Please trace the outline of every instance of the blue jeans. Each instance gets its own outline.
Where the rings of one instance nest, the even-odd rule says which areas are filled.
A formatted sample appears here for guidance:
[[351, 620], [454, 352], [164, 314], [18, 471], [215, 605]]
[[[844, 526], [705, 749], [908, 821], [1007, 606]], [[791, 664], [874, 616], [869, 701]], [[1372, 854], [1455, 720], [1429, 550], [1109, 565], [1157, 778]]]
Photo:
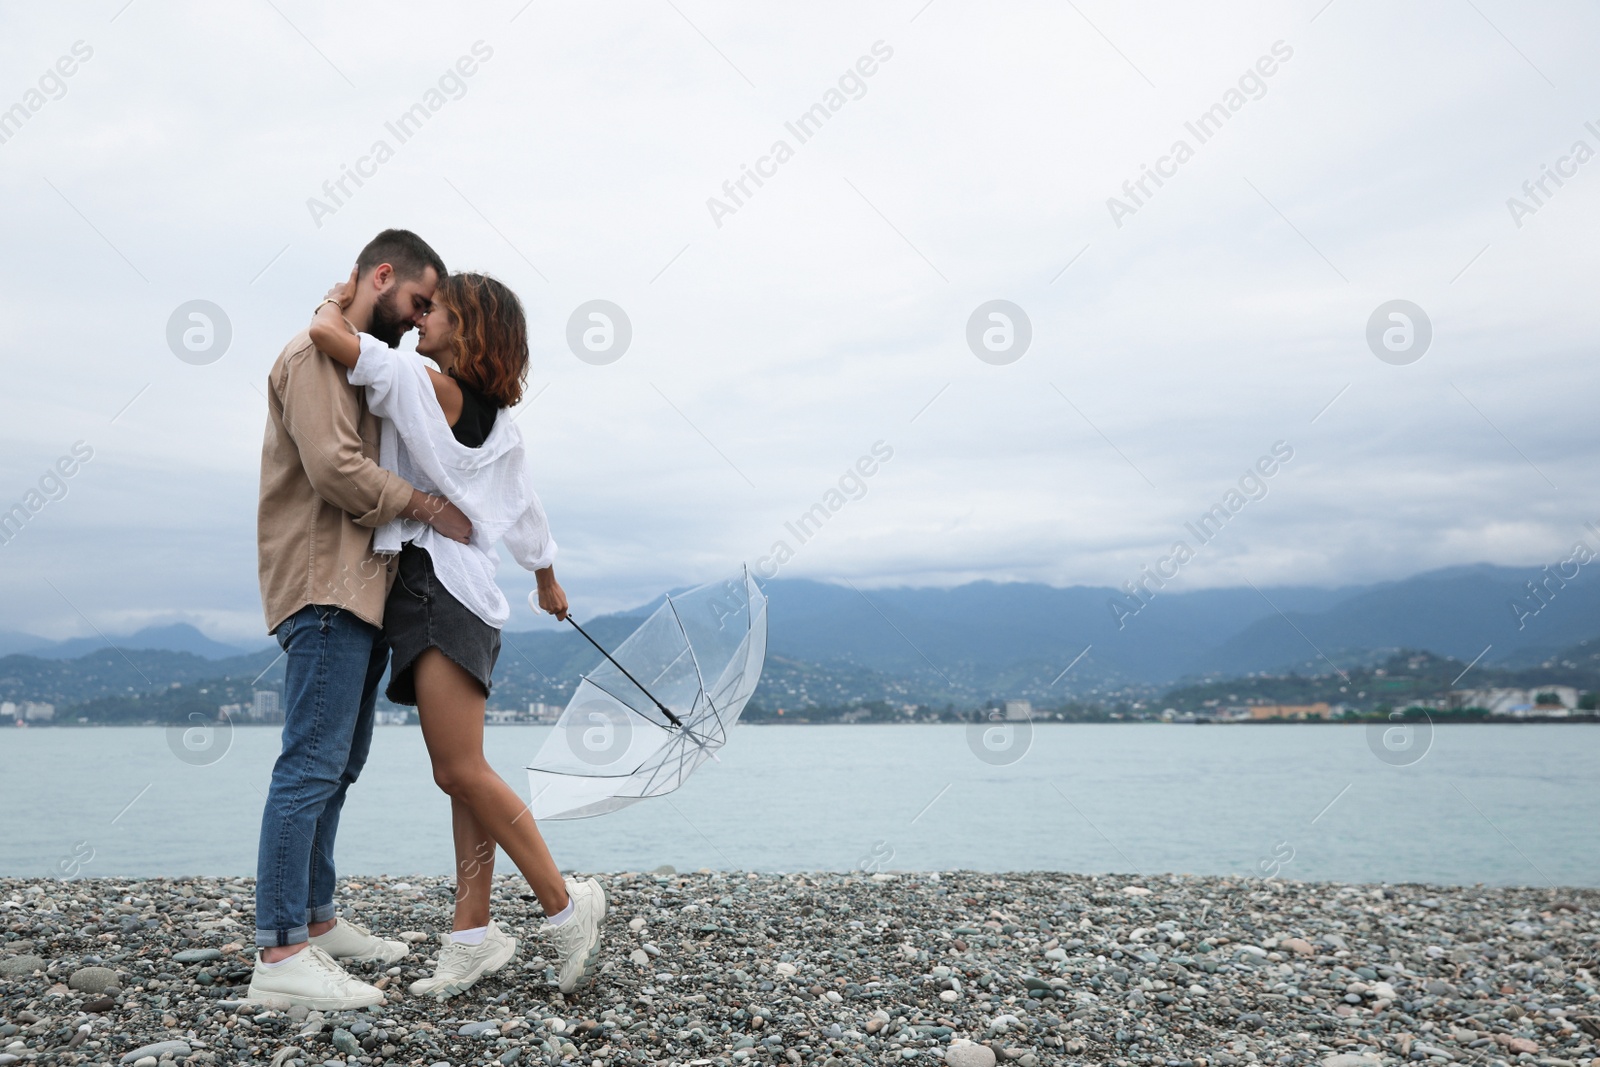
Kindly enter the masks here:
[[308, 924], [334, 919], [335, 870], [332, 855], [341, 810], [349, 786], [356, 781], [370, 751], [376, 694], [388, 662], [388, 647], [380, 630], [337, 606], [310, 605], [284, 620], [274, 635], [287, 655], [282, 750], [274, 766], [260, 831], [256, 891], [256, 945], [285, 946], [309, 940]]

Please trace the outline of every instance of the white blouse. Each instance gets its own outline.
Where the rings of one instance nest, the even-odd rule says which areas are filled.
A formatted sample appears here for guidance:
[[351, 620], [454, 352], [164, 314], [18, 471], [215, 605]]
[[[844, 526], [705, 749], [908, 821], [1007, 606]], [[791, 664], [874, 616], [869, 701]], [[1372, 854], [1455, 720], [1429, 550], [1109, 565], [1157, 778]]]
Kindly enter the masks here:
[[502, 409], [482, 447], [472, 448], [457, 442], [441, 408], [422, 356], [396, 350], [363, 332], [358, 363], [347, 373], [350, 384], [364, 387], [369, 408], [382, 419], [380, 464], [422, 491], [447, 498], [471, 520], [473, 528], [470, 544], [455, 542], [420, 521], [398, 517], [375, 531], [374, 552], [395, 553], [408, 541], [427, 551], [440, 581], [456, 599], [493, 628], [502, 628], [510, 616], [509, 604], [495, 580], [499, 558], [494, 545], [503, 540], [515, 560], [528, 571], [551, 567], [557, 550], [542, 506], [529, 481], [527, 455], [520, 431]]

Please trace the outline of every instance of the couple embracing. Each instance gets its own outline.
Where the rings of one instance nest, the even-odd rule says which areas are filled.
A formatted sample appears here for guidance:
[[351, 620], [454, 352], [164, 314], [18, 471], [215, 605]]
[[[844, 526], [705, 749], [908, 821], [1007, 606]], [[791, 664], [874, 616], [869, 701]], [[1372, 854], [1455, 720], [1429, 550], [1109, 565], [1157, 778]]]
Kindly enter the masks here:
[[[442, 940], [434, 973], [411, 984], [414, 994], [449, 997], [508, 964], [518, 943], [489, 917], [495, 847], [508, 853], [538, 898], [558, 952], [560, 990], [568, 994], [591, 978], [607, 903], [598, 881], [563, 879], [527, 808], [483, 757], [484, 710], [509, 606], [495, 579], [498, 543], [536, 576], [540, 608], [565, 619], [568, 601], [552, 570], [556, 547], [528, 474], [529, 457], [508, 410], [523, 394], [529, 356], [524, 312], [514, 292], [485, 274], [449, 274], [435, 250], [409, 230], [386, 230], [363, 248], [348, 281], [334, 287], [270, 370], [258, 524], [260, 579], [268, 628], [285, 652], [284, 729], [261, 824], [256, 891], [256, 962], [248, 996], [323, 1010], [353, 1009], [380, 1002], [383, 991], [350, 975], [340, 961], [396, 963], [410, 952], [405, 942], [384, 939], [336, 912], [333, 853], [342, 805], [369, 754], [378, 689], [389, 667], [387, 698], [416, 707], [437, 785], [450, 796], [457, 882], [453, 928]], [[415, 354], [395, 350], [413, 326], [419, 331]]]

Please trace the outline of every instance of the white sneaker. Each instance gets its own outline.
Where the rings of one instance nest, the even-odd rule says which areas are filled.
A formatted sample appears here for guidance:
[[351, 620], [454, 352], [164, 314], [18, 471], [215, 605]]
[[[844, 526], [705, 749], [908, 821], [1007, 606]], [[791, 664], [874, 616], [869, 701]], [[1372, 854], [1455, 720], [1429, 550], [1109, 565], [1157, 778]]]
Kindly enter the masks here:
[[267, 969], [258, 956], [246, 1000], [292, 1006], [299, 1005], [322, 1011], [352, 1010], [377, 1004], [385, 998], [382, 991], [349, 975], [323, 950], [315, 945], [309, 945], [278, 966]]
[[311, 936], [310, 942], [335, 959], [366, 960], [376, 960], [386, 965], [395, 963], [407, 956], [410, 950], [404, 942], [379, 938], [363, 927], [342, 917], [335, 920], [335, 925], [324, 934]]
[[411, 983], [408, 990], [415, 995], [432, 995], [441, 1000], [464, 992], [483, 977], [499, 971], [513, 958], [518, 942], [490, 921], [483, 941], [476, 946], [451, 941], [448, 934], [440, 935], [443, 942], [434, 974]]
[[592, 878], [581, 882], [570, 880], [565, 881], [575, 912], [565, 923], [550, 929], [560, 955], [559, 979], [558, 988], [563, 994], [570, 993], [588, 982], [592, 976], [599, 953], [601, 926], [606, 913], [606, 899], [600, 884]]

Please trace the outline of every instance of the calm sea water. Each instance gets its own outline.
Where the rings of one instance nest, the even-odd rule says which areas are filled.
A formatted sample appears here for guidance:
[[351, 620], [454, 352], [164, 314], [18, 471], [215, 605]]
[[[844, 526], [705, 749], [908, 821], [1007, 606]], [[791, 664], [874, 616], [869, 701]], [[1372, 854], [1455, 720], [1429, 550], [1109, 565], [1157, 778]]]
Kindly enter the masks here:
[[[601, 818], [542, 827], [562, 868], [603, 871], [653, 868], [828, 869], [957, 869], [1274, 875], [1305, 880], [1600, 885], [1600, 729], [1582, 726], [1452, 725], [1407, 738], [1352, 726], [1047, 725], [1007, 738], [953, 726], [741, 726], [717, 763], [702, 767], [680, 792]], [[274, 727], [239, 727], [216, 762], [185, 763], [162, 728], [4, 730], [0, 744], [0, 875], [45, 876], [76, 869], [85, 875], [253, 874], [262, 799], [280, 737]], [[433, 785], [420, 732], [409, 727], [379, 727], [368, 766], [346, 804], [336, 857], [344, 873], [446, 874], [451, 867], [448, 803]], [[490, 761], [525, 795], [523, 772], [547, 727], [489, 727]]]

